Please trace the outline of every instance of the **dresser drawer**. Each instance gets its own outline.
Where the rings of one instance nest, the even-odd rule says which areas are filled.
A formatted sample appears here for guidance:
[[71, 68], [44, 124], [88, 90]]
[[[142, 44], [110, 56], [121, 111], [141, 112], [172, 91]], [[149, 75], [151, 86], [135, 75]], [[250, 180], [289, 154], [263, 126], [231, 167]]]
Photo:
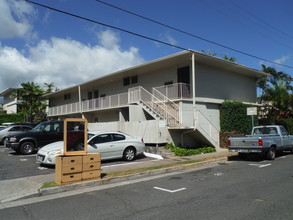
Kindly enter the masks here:
[[97, 163], [89, 163], [83, 164], [83, 169], [82, 167], [83, 171], [84, 171], [99, 170], [101, 166], [101, 163], [99, 162], [95, 162]]
[[86, 154], [88, 155], [84, 155], [83, 158], [83, 164], [92, 163], [100, 162], [101, 160], [100, 154]]
[[87, 171], [82, 173], [82, 177], [83, 181], [85, 179], [89, 179], [100, 178], [101, 174], [101, 170], [95, 170], [91, 171]]
[[65, 156], [63, 157], [62, 158], [62, 166], [73, 165], [77, 165], [82, 164], [82, 156]]
[[72, 174], [66, 174], [62, 175], [61, 180], [62, 183], [72, 182], [77, 181], [81, 181], [82, 177], [82, 173], [76, 173]]
[[80, 164], [78, 165], [64, 165], [62, 168], [62, 173], [64, 174], [75, 173], [82, 172], [82, 165]]

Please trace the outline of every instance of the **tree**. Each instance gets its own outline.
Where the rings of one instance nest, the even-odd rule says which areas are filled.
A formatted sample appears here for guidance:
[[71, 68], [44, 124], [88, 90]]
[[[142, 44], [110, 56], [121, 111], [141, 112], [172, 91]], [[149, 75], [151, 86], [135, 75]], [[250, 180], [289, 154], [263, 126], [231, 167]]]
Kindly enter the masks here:
[[237, 61], [236, 58], [232, 57], [228, 57], [228, 55], [226, 54], [220, 54], [220, 55], [216, 53], [211, 53], [211, 52], [210, 50], [204, 51], [206, 50], [202, 50], [202, 54], [203, 52], [204, 54], [216, 57], [219, 57], [223, 56], [223, 59], [231, 62], [235, 62]]
[[210, 50], [204, 51], [206, 50], [202, 50], [201, 52], [207, 55], [214, 56], [218, 56], [218, 54], [216, 53], [211, 53], [211, 51]]
[[56, 92], [57, 90], [58, 92], [58, 88], [54, 85], [53, 81], [52, 83], [44, 83], [45, 87], [47, 87], [46, 91], [45, 92], [45, 93], [49, 93], [53, 92], [54, 87]]
[[26, 121], [33, 122], [40, 121], [44, 120], [46, 118], [46, 114], [45, 111], [47, 106], [46, 101], [43, 97], [44, 94], [51, 92], [53, 87], [55, 87], [53, 83], [47, 84], [44, 85], [47, 86], [47, 90], [43, 89], [38, 85], [33, 82], [26, 82], [28, 83], [23, 83], [21, 84], [22, 88], [16, 90], [16, 92], [14, 95], [18, 100], [18, 112], [22, 114], [23, 114], [25, 122]]
[[260, 101], [264, 106], [264, 111], [267, 116], [267, 123], [273, 123], [279, 118], [284, 118], [291, 117], [292, 113], [292, 86], [291, 84], [292, 80], [291, 76], [283, 72], [277, 72], [274, 68], [270, 67], [266, 67], [265, 65], [262, 65], [262, 71], [271, 74], [266, 78], [261, 79], [257, 82], [257, 86], [263, 90], [260, 97], [259, 96]]
[[228, 56], [229, 55], [225, 54], [223, 55], [223, 59], [231, 62], [236, 62], [237, 61], [236, 58], [232, 57], [228, 57]]

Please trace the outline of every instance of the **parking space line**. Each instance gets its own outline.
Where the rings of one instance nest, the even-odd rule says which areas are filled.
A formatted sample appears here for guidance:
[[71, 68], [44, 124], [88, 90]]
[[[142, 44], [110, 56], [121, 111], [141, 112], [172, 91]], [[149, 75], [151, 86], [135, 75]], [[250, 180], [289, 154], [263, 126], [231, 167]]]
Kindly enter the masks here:
[[186, 189], [187, 188], [182, 188], [174, 190], [171, 190], [158, 187], [152, 187], [155, 189], [168, 192], [171, 193], [173, 193], [181, 191]]
[[267, 164], [259, 166], [259, 168], [261, 168], [266, 167], [272, 165], [270, 164]]
[[260, 168], [262, 168], [272, 165], [270, 163], [268, 164], [248, 164], [251, 166], [256, 166]]
[[37, 155], [32, 154], [30, 155], [22, 155], [19, 157], [25, 157], [23, 158], [28, 157], [35, 157]]

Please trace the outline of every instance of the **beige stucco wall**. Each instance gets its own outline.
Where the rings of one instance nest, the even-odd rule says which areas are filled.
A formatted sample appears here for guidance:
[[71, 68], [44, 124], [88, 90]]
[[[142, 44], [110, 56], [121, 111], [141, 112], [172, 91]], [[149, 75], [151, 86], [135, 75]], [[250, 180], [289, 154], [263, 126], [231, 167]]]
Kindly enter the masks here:
[[231, 100], [245, 102], [256, 102], [256, 79], [254, 78], [243, 75], [233, 73], [233, 72], [225, 70], [215, 69], [213, 67], [201, 64], [198, 64], [196, 70], [196, 97], [215, 98], [213, 99]]
[[163, 128], [164, 127], [159, 127], [159, 121], [154, 120], [150, 120], [148, 121], [127, 122], [121, 123], [123, 122], [119, 122], [97, 123], [89, 123], [88, 125], [89, 131], [97, 131], [104, 130], [119, 131], [124, 132], [133, 136], [137, 137], [141, 137], [143, 138], [145, 143], [164, 143], [171, 142], [173, 141], [167, 129]]

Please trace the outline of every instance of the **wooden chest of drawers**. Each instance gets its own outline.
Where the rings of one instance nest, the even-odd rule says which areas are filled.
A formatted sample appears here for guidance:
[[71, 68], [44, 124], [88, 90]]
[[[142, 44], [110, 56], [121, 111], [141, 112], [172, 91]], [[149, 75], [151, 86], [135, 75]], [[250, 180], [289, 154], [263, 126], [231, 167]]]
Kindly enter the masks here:
[[62, 185], [85, 181], [100, 179], [101, 175], [101, 158], [99, 153], [97, 154], [76, 155], [74, 156], [64, 156], [56, 157], [55, 176], [55, 182], [60, 185]]

